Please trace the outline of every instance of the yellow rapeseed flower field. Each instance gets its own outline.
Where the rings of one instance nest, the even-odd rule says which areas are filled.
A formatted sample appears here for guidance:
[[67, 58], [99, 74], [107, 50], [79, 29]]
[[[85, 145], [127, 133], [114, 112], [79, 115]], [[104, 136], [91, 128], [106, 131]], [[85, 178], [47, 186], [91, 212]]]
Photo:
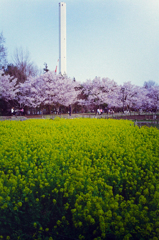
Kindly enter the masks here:
[[155, 128], [141, 127], [134, 126], [133, 122], [127, 120], [97, 119], [72, 119], [38, 120], [34, 119], [25, 121], [0, 121], [0, 239], [51, 239], [55, 240], [62, 239], [84, 239], [88, 240], [111, 239], [141, 239], [150, 239], [155, 240], [159, 239], [159, 130]]

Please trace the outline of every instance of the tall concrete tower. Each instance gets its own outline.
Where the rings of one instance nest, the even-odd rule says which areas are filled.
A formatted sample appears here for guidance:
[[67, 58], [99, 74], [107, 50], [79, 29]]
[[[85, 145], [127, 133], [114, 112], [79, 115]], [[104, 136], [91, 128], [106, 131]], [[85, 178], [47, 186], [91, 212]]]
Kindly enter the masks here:
[[59, 5], [59, 74], [63, 74], [62, 75], [66, 74], [66, 3], [62, 2], [60, 2]]

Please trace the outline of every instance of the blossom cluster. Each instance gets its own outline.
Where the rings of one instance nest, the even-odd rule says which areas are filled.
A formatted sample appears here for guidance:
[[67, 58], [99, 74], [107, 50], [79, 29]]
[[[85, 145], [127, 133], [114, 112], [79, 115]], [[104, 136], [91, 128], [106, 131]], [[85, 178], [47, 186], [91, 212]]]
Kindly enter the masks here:
[[51, 107], [52, 105], [58, 109], [60, 105], [67, 107], [72, 104], [77, 104], [80, 106], [84, 106], [89, 109], [99, 107], [100, 105], [107, 106], [110, 108], [124, 108], [128, 109], [159, 110], [159, 85], [153, 86], [149, 88], [136, 86], [130, 82], [126, 82], [122, 85], [118, 85], [115, 81], [108, 78], [104, 78], [96, 77], [92, 80], [88, 80], [84, 83], [80, 83], [75, 80], [70, 78], [66, 75], [57, 74], [57, 75], [53, 72], [49, 71], [46, 73], [36, 77], [28, 77], [26, 81], [17, 83], [17, 79], [14, 79], [8, 75], [5, 75], [3, 70], [0, 70], [0, 98], [6, 101], [6, 102], [15, 100], [21, 107], [25, 107], [38, 108], [42, 109], [47, 106]]
[[72, 119], [38, 120], [34, 119], [25, 121], [1, 121], [0, 127], [0, 238], [9, 239], [52, 239], [69, 238], [97, 240], [113, 237], [120, 239], [148, 239], [157, 240], [159, 235], [159, 130], [155, 128], [142, 127], [134, 126], [133, 122], [127, 120], [97, 119]]

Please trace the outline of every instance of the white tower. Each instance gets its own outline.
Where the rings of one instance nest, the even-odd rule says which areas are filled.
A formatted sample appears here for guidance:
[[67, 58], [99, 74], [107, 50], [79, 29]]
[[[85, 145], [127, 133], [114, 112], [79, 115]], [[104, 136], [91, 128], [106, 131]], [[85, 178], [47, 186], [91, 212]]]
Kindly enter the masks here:
[[66, 3], [62, 2], [60, 2], [59, 5], [59, 74], [63, 74], [62, 75], [66, 74]]

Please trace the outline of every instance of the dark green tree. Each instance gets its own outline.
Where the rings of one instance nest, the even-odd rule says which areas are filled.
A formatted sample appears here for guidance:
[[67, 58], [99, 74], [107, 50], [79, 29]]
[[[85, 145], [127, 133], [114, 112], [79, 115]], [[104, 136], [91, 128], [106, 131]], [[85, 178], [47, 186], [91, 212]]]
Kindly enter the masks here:
[[8, 64], [6, 70], [5, 68], [5, 73], [10, 75], [11, 76], [15, 78], [17, 78], [17, 84], [20, 82], [24, 82], [27, 78], [26, 74], [18, 68], [18, 67], [11, 63], [12, 64]]
[[47, 63], [44, 63], [45, 68], [43, 68], [44, 73], [48, 72], [49, 71]]

